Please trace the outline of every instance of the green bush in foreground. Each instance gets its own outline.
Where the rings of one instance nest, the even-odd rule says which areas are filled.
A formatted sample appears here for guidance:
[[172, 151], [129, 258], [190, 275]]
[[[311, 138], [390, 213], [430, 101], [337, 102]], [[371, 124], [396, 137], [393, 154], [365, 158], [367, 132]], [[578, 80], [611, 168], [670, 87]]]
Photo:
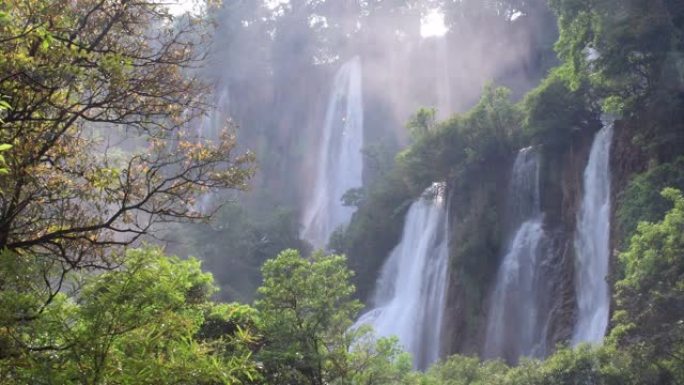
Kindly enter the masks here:
[[71, 272], [64, 276], [53, 276], [55, 262], [23, 255], [3, 253], [0, 265], [0, 308], [4, 309], [0, 317], [0, 379], [3, 384], [158, 384], [231, 384], [255, 379], [258, 374], [255, 363], [251, 358], [251, 345], [257, 340], [251, 329], [250, 310], [243, 305], [217, 305], [208, 300], [213, 291], [211, 274], [201, 272], [199, 261], [192, 259], [184, 261], [164, 255], [160, 249], [148, 248], [128, 251], [123, 264], [119, 269], [98, 274]]

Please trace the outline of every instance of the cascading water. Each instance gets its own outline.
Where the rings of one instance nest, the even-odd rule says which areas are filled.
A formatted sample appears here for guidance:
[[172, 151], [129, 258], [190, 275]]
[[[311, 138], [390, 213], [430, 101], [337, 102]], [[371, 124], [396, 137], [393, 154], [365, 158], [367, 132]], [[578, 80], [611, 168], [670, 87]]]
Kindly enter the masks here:
[[341, 199], [344, 193], [353, 188], [362, 187], [362, 181], [363, 111], [361, 62], [358, 56], [344, 63], [336, 73], [327, 108], [318, 158], [318, 167], [313, 188], [313, 197], [304, 212], [302, 238], [308, 241], [316, 248], [324, 247], [333, 231], [350, 220], [353, 209], [342, 204]]
[[546, 236], [543, 227], [543, 215], [541, 211], [539, 186], [540, 168], [539, 154], [532, 148], [527, 148], [520, 151], [514, 164], [509, 190], [508, 214], [509, 228], [515, 230], [508, 243], [508, 248], [498, 272], [495, 286], [490, 302], [484, 350], [484, 357], [489, 358], [502, 358], [514, 364], [521, 356], [542, 357], [545, 353], [545, 340], [547, 320], [547, 299], [544, 292], [546, 282], [541, 276], [542, 266], [547, 260]]
[[595, 136], [586, 168], [584, 172], [584, 189], [580, 212], [577, 218], [577, 228], [574, 243], [576, 255], [575, 272], [575, 280], [578, 309], [578, 317], [572, 340], [573, 345], [583, 342], [600, 343], [605, 335], [608, 322], [610, 299], [609, 288], [606, 279], [609, 267], [610, 199], [610, 172], [609, 165], [613, 128], [612, 122], [604, 122], [604, 126]]
[[230, 108], [230, 103], [229, 88], [225, 86], [215, 91], [215, 108], [211, 114], [203, 116], [201, 123], [198, 126], [197, 136], [199, 140], [214, 141], [219, 139], [222, 130], [226, 129], [227, 120], [230, 115], [229, 106]]
[[[215, 107], [210, 114], [203, 115], [200, 122], [197, 126], [196, 139], [199, 143], [208, 143], [219, 140], [222, 131], [227, 128], [227, 120], [230, 115], [229, 109], [230, 105], [230, 97], [228, 87], [223, 86], [218, 89], [214, 92], [216, 102]], [[210, 212], [213, 206], [214, 194], [210, 193], [204, 193], [199, 196], [196, 204], [196, 208], [199, 212], [206, 213]]]
[[439, 359], [442, 320], [445, 302], [448, 260], [447, 214], [444, 205], [444, 184], [435, 184], [426, 192], [422, 198], [412, 204], [406, 218], [401, 241], [391, 253], [384, 265], [376, 285], [376, 292], [373, 301], [374, 309], [362, 315], [356, 323], [355, 327], [366, 324], [371, 325], [378, 336], [397, 336], [401, 344], [413, 357], [415, 368], [423, 369]]

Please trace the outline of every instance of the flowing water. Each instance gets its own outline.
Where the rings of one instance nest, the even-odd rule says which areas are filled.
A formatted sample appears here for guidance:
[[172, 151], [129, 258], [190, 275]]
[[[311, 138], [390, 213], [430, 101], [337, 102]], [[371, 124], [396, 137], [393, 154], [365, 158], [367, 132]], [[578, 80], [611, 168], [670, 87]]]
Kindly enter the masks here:
[[448, 259], [447, 214], [444, 205], [444, 185], [436, 184], [426, 192], [422, 198], [412, 204], [406, 218], [401, 241], [391, 253], [384, 265], [376, 285], [376, 293], [372, 304], [375, 308], [360, 317], [355, 326], [366, 324], [372, 325], [378, 336], [397, 336], [401, 344], [413, 357], [415, 367], [421, 369], [438, 360], [440, 352], [440, 338], [446, 291]]
[[[196, 140], [200, 143], [209, 143], [218, 141], [223, 130], [228, 129], [227, 120], [230, 115], [229, 106], [230, 108], [230, 97], [228, 87], [221, 87], [214, 92], [216, 102], [215, 107], [208, 115], [203, 115], [196, 129]], [[199, 195], [195, 209], [202, 213], [209, 213], [216, 207], [215, 194], [210, 192]]]
[[361, 61], [356, 57], [343, 64], [336, 73], [328, 103], [322, 134], [322, 140], [319, 146], [317, 169], [311, 201], [304, 211], [302, 237], [317, 248], [325, 247], [332, 232], [349, 221], [353, 212], [353, 208], [344, 206], [341, 200], [344, 193], [353, 188], [362, 187], [362, 178], [363, 114]]
[[509, 238], [507, 250], [497, 274], [496, 283], [490, 302], [487, 325], [484, 352], [485, 358], [501, 358], [514, 364], [521, 356], [540, 357], [545, 354], [548, 298], [545, 294], [547, 283], [542, 274], [544, 264], [548, 262], [547, 242], [543, 226], [543, 216], [541, 211], [539, 186], [540, 168], [539, 154], [532, 148], [527, 148], [520, 151], [514, 164], [509, 190], [508, 213], [509, 229], [514, 230]]
[[605, 334], [608, 322], [610, 299], [609, 287], [606, 278], [608, 274], [610, 251], [609, 239], [610, 225], [610, 172], [609, 165], [613, 128], [612, 122], [604, 122], [604, 127], [596, 134], [584, 174], [584, 189], [580, 212], [578, 213], [576, 234], [574, 242], [576, 255], [575, 276], [576, 293], [578, 306], [578, 317], [572, 340], [573, 345], [583, 342], [600, 343]]

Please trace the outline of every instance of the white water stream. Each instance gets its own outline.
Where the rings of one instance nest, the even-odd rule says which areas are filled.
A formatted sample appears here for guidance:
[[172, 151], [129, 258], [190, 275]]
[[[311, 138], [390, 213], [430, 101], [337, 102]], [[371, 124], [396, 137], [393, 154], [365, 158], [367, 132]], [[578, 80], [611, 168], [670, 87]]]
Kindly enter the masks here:
[[440, 339], [446, 292], [448, 256], [447, 217], [445, 207], [444, 188], [443, 184], [435, 184], [426, 192], [422, 198], [412, 204], [406, 217], [401, 241], [391, 253], [384, 265], [376, 285], [376, 293], [372, 304], [375, 308], [360, 317], [354, 327], [366, 324], [372, 325], [378, 336], [397, 336], [404, 349], [412, 354], [415, 368], [424, 369], [440, 358]]
[[540, 276], [540, 268], [547, 258], [539, 189], [540, 167], [539, 155], [534, 148], [527, 148], [520, 151], [514, 164], [509, 190], [509, 215], [510, 229], [515, 231], [509, 241], [508, 246], [497, 275], [495, 287], [490, 301], [484, 351], [485, 358], [502, 358], [514, 364], [521, 356], [540, 357], [545, 354], [546, 305], [544, 295], [540, 290], [544, 283], [544, 278]]
[[583, 197], [580, 210], [577, 217], [577, 228], [574, 243], [576, 255], [575, 272], [575, 280], [578, 309], [578, 317], [572, 339], [573, 345], [583, 342], [600, 343], [604, 337], [608, 323], [610, 299], [610, 292], [606, 278], [608, 274], [610, 254], [609, 236], [610, 230], [610, 172], [609, 165], [611, 144], [613, 135], [613, 122], [604, 122], [604, 126], [595, 136], [586, 168], [584, 172]]
[[361, 150], [363, 145], [363, 113], [361, 60], [358, 56], [343, 64], [336, 73], [328, 103], [318, 156], [317, 170], [310, 204], [304, 209], [302, 237], [317, 248], [325, 247], [333, 231], [349, 221], [353, 212], [353, 208], [344, 206], [341, 201], [342, 195], [350, 189], [362, 187], [362, 172], [363, 162]]

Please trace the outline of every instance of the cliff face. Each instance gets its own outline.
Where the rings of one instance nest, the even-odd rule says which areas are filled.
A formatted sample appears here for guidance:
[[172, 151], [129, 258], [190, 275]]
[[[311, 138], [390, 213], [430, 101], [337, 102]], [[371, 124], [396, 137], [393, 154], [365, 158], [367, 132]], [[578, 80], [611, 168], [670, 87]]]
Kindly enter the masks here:
[[[633, 176], [646, 170], [649, 162], [647, 153], [639, 146], [635, 144], [633, 139], [638, 131], [638, 123], [619, 120], [615, 122], [614, 137], [610, 159], [611, 177], [611, 216], [610, 243], [611, 257], [610, 268], [611, 274], [608, 278], [612, 288], [619, 278], [615, 272], [619, 272], [618, 261], [619, 252], [624, 248], [622, 241], [626, 235], [626, 231], [621, 228], [617, 215], [621, 202], [621, 198]], [[611, 300], [611, 313], [615, 307]], [[611, 321], [609, 328], [613, 325]]]
[[551, 245], [549, 250], [553, 254], [549, 265], [544, 267], [548, 275], [548, 281], [552, 283], [549, 288], [554, 299], [547, 310], [550, 312], [546, 344], [546, 352], [551, 353], [558, 344], [571, 338], [576, 318], [577, 306], [575, 292], [575, 256], [574, 242], [577, 219], [583, 195], [583, 177], [595, 133], [601, 126], [594, 121], [590, 126], [574, 132], [566, 148], [548, 148], [543, 151], [543, 165], [541, 191], [545, 230], [549, 236]]
[[[451, 267], [445, 315], [443, 354], [482, 354], [487, 326], [487, 308], [503, 253], [506, 234], [511, 229], [505, 229], [503, 217], [507, 203], [507, 188], [513, 156], [499, 158], [488, 164], [486, 170], [475, 175], [467, 181], [449, 181], [452, 193], [450, 197]], [[583, 173], [586, 166], [594, 134], [600, 127], [599, 122], [593, 122], [589, 126], [575, 131], [567, 144], [561, 148], [543, 148], [540, 182], [541, 202], [544, 215], [544, 229], [547, 235], [545, 250], [551, 254], [541, 268], [546, 281], [545, 287], [553, 300], [547, 302], [545, 313], [550, 315], [546, 324], [545, 352], [550, 353], [557, 344], [568, 340], [571, 336], [576, 315], [576, 304], [574, 284], [574, 264], [575, 256], [573, 244], [577, 214], [581, 205]]]
[[514, 156], [507, 156], [485, 164], [480, 172], [462, 180], [452, 180], [448, 181], [449, 199], [450, 262], [449, 281], [446, 303], [442, 350], [444, 354], [462, 353], [467, 354], [478, 354], [483, 341], [486, 321], [486, 296], [496, 274], [501, 246], [502, 213], [505, 209], [506, 195], [505, 182], [509, 177]]

